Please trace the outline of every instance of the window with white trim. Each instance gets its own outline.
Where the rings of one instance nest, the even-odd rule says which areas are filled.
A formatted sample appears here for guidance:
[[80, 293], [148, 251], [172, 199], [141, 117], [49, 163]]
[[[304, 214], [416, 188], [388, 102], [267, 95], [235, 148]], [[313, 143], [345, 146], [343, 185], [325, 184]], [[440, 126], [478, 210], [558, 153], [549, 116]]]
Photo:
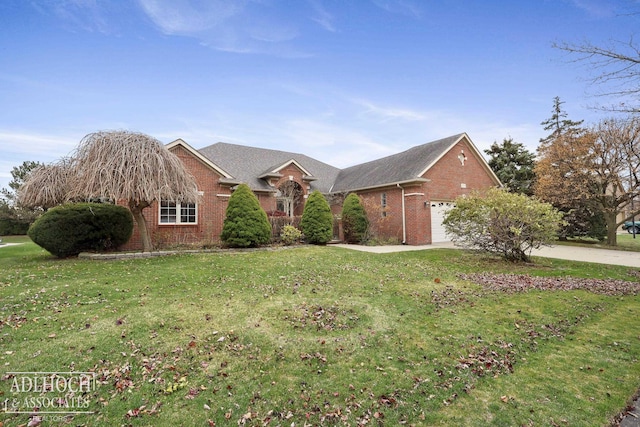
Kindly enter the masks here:
[[194, 203], [179, 203], [163, 200], [160, 204], [159, 220], [161, 224], [197, 224], [197, 205]]

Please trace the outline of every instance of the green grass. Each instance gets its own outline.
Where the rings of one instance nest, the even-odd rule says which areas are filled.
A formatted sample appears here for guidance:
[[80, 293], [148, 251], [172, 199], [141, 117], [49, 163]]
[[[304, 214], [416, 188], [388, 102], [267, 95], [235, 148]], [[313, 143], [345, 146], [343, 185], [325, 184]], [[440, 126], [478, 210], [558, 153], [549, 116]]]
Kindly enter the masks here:
[[606, 244], [606, 242], [601, 242], [594, 239], [571, 239], [568, 241], [557, 241], [556, 244], [563, 245], [581, 246], [617, 250], [640, 252], [640, 235], [636, 235], [635, 240], [632, 234], [625, 233], [617, 234], [617, 246], [611, 246]]
[[[4, 373], [20, 371], [95, 371], [99, 380], [96, 390], [86, 395], [92, 415], [76, 415], [69, 425], [195, 426], [258, 425], [400, 425], [485, 426], [542, 425], [607, 426], [640, 386], [640, 296], [601, 296], [585, 291], [499, 294], [458, 279], [460, 273], [484, 272], [638, 280], [638, 272], [628, 268], [537, 258], [535, 264], [517, 265], [463, 251], [445, 249], [387, 254], [369, 254], [332, 247], [301, 247], [281, 250], [187, 255], [124, 261], [57, 260], [25, 239], [9, 238], [26, 244], [0, 248], [0, 376], [0, 401], [22, 395], [11, 391], [12, 381]], [[4, 427], [27, 424], [28, 415], [0, 414]]]

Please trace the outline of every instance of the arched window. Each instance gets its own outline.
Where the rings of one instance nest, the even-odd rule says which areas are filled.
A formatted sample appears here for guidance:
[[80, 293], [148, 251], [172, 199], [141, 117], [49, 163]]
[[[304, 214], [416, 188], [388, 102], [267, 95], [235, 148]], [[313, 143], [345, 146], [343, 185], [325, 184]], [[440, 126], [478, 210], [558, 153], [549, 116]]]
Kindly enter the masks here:
[[278, 187], [278, 191], [276, 195], [277, 199], [277, 210], [286, 213], [287, 216], [291, 217], [296, 214], [296, 209], [301, 205], [303, 198], [303, 189], [296, 181], [287, 181]]

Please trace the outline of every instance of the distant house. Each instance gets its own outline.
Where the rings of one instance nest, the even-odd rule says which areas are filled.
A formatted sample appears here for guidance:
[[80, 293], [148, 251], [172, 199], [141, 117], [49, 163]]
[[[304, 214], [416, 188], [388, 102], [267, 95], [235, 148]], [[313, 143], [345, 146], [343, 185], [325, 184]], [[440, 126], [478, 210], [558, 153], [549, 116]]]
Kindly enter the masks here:
[[[302, 154], [224, 143], [219, 143], [197, 150], [181, 139], [172, 142], [166, 147], [179, 157], [195, 178], [201, 195], [198, 204], [182, 204], [167, 200], [155, 203], [144, 211], [154, 243], [158, 246], [185, 243], [215, 243], [219, 241], [228, 200], [235, 186], [244, 182], [253, 190], [265, 211], [270, 215], [297, 216], [302, 214], [305, 200], [312, 191], [318, 190], [327, 196], [335, 215], [340, 215], [343, 198], [350, 193], [356, 193], [362, 197], [369, 214], [377, 222], [378, 232], [383, 238], [411, 245], [428, 244], [447, 240], [442, 224], [443, 215], [455, 198], [475, 190], [484, 190], [501, 184], [467, 134], [463, 133], [411, 148], [403, 152], [343, 169], [337, 168]], [[136, 230], [126, 249], [137, 249], [142, 246]]]

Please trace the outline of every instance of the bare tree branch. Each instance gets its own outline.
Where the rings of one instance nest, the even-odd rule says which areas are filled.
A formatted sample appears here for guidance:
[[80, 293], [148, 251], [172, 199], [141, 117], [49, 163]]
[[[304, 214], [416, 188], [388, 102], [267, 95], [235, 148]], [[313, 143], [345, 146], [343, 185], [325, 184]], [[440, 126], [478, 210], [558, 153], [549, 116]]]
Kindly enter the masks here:
[[596, 73], [590, 80], [592, 84], [599, 87], [601, 91], [597, 96], [609, 98], [618, 98], [614, 104], [608, 110], [620, 112], [640, 112], [640, 48], [631, 36], [628, 42], [615, 42], [609, 47], [596, 46], [589, 42], [581, 44], [561, 43], [554, 43], [553, 47], [564, 51], [575, 58], [568, 62], [583, 64], [589, 69]]
[[57, 162], [39, 167], [31, 172], [26, 180], [18, 189], [17, 198], [18, 205], [22, 207], [47, 209], [68, 201], [70, 175], [72, 174], [72, 159], [68, 158], [63, 158]]
[[180, 202], [196, 202], [198, 198], [197, 188], [193, 177], [187, 172], [179, 158], [168, 151], [161, 142], [145, 134], [126, 131], [109, 131], [89, 134], [82, 139], [74, 154], [76, 160], [74, 168], [74, 177], [70, 190], [72, 197], [90, 198], [107, 197], [114, 200], [126, 200], [134, 203], [159, 201], [164, 199]]

